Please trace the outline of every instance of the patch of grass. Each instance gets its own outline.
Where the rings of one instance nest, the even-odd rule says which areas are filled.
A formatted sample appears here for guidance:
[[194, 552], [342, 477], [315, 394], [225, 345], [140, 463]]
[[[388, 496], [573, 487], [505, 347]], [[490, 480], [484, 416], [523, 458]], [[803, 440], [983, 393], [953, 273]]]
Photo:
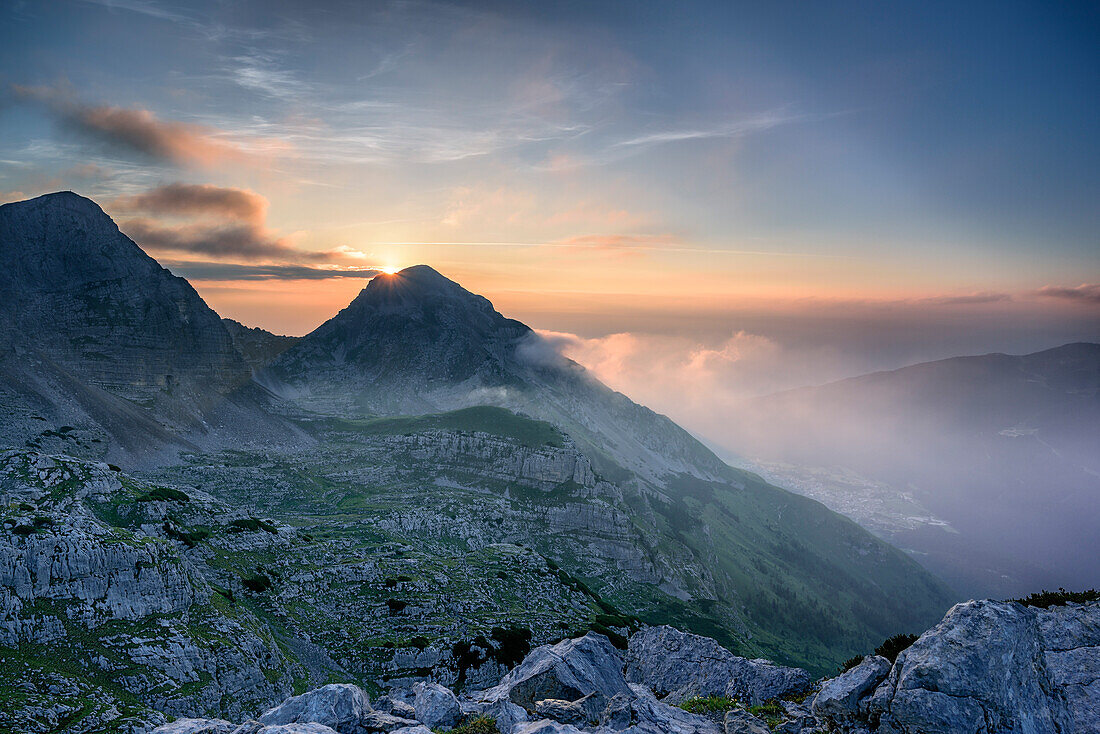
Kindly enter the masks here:
[[276, 526], [261, 519], [249, 517], [250, 518], [241, 518], [231, 521], [228, 525], [232, 528], [246, 531], [255, 532], [262, 530], [272, 534], [277, 534], [278, 530]]
[[1041, 608], [1064, 605], [1070, 602], [1081, 604], [1100, 600], [1100, 591], [1093, 589], [1076, 592], [1067, 591], [1063, 587], [1054, 592], [1045, 590], [1035, 593], [1023, 598], [1010, 600], [1027, 606]]
[[746, 710], [752, 715], [763, 719], [771, 730], [781, 723], [785, 711], [781, 703], [776, 699], [770, 699], [759, 705], [749, 706]]
[[158, 486], [136, 499], [140, 502], [167, 501], [185, 503], [189, 501], [189, 496], [185, 493], [177, 489]]
[[495, 719], [482, 715], [471, 719], [456, 727], [449, 730], [435, 729], [434, 731], [439, 734], [445, 731], [451, 734], [501, 734]]
[[565, 446], [563, 434], [549, 423], [522, 416], [505, 409], [491, 406], [477, 406], [444, 413], [415, 416], [404, 416], [366, 420], [333, 419], [329, 424], [337, 430], [351, 431], [368, 435], [406, 435], [432, 430], [480, 432], [513, 439], [530, 448], [536, 448], [546, 445], [557, 447]]
[[678, 706], [687, 712], [700, 715], [720, 715], [741, 705], [737, 700], [722, 696], [697, 696], [687, 699]]
[[193, 547], [199, 542], [209, 537], [210, 531], [203, 529], [187, 530], [176, 527], [168, 522], [164, 522], [163, 528], [167, 536], [172, 539], [182, 542], [188, 547]]

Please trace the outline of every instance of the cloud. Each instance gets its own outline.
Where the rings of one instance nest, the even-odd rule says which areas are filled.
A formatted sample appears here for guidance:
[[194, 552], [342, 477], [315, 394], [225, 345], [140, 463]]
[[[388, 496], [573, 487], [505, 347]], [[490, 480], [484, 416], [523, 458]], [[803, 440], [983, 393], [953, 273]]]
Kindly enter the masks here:
[[187, 184], [176, 182], [140, 194], [117, 198], [111, 206], [122, 211], [133, 212], [138, 211], [161, 215], [211, 215], [230, 218], [259, 225], [265, 221], [268, 203], [266, 198], [250, 190], [217, 186], [208, 184]]
[[919, 302], [934, 305], [972, 305], [1013, 301], [1013, 297], [1009, 294], [1005, 293], [991, 292], [984, 292], [974, 294], [954, 296], [943, 296], [924, 298]]
[[149, 110], [116, 107], [103, 105], [93, 106], [80, 101], [72, 91], [64, 87], [12, 85], [12, 92], [21, 100], [39, 105], [61, 122], [63, 126], [86, 138], [115, 151], [175, 165], [208, 167], [227, 162], [243, 162], [248, 156], [240, 146], [221, 138], [216, 130], [205, 126], [160, 119]]
[[588, 235], [572, 237], [562, 240], [561, 244], [594, 249], [664, 249], [670, 245], [674, 245], [678, 240], [674, 236], [666, 234], [652, 235], [624, 234], [610, 234], [606, 235]]
[[617, 142], [612, 147], [628, 148], [633, 147], [645, 147], [691, 140], [738, 137], [755, 132], [765, 131], [781, 125], [806, 119], [805, 115], [791, 115], [778, 112], [768, 112], [744, 119], [732, 121], [722, 125], [706, 128], [702, 128], [661, 131], [640, 135]]
[[199, 281], [293, 280], [320, 280], [336, 278], [356, 278], [369, 279], [383, 272], [377, 268], [337, 268], [287, 264], [265, 265], [187, 261], [166, 261], [161, 263], [174, 273], [190, 280]]
[[197, 253], [219, 257], [242, 257], [248, 259], [273, 259], [285, 261], [324, 260], [330, 257], [329, 252], [309, 252], [296, 249], [284, 239], [276, 237], [263, 227], [253, 223], [227, 224], [194, 224], [170, 225], [145, 218], [134, 218], [120, 222], [120, 229], [145, 248], [160, 250]]
[[1100, 284], [1082, 284], [1074, 287], [1046, 286], [1037, 290], [1036, 294], [1040, 296], [1094, 305], [1100, 305]]

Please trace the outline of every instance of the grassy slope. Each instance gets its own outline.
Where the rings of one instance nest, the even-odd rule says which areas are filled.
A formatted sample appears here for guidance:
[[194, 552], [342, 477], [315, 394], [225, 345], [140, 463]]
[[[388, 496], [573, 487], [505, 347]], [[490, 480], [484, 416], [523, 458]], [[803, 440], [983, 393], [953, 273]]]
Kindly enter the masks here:
[[[680, 527], [679, 537], [724, 573], [749, 626], [757, 634], [753, 642], [781, 662], [797, 662], [817, 673], [831, 672], [851, 653], [869, 648], [897, 632], [920, 632], [938, 620], [953, 600], [948, 589], [902, 552], [874, 538], [852, 521], [827, 511], [817, 503], [768, 484], [759, 477], [745, 473], [745, 490], [688, 477], [677, 479], [671, 487], [679, 491], [682, 503], [677, 505], [669, 525]], [[709, 532], [696, 532], [705, 524]], [[725, 642], [744, 647], [734, 639]]]
[[480, 432], [512, 439], [529, 448], [535, 448], [546, 445], [557, 447], [564, 445], [564, 435], [551, 424], [521, 416], [502, 408], [487, 406], [476, 406], [444, 413], [415, 416], [404, 416], [356, 420], [336, 418], [328, 419], [322, 423], [334, 430], [360, 433], [364, 435], [394, 435], [418, 433], [429, 430], [440, 430], [466, 432]]
[[[683, 553], [684, 545], [719, 581], [720, 599], [695, 599], [685, 603], [651, 588], [586, 578], [590, 585], [608, 594], [616, 603], [654, 622], [668, 622], [718, 639], [732, 649], [749, 656], [762, 655], [823, 674], [831, 672], [852, 653], [869, 649], [886, 637], [899, 632], [920, 631], [937, 621], [952, 601], [950, 592], [908, 557], [818, 503], [773, 486], [750, 473], [729, 469], [729, 485], [683, 476], [670, 482], [671, 505], [627, 493], [634, 522], [644, 527], [656, 519], [662, 540], [653, 553]], [[477, 431], [512, 439], [526, 446], [561, 445], [563, 435], [548, 423], [529, 419], [499, 408], [477, 407], [442, 414], [351, 421], [332, 418], [323, 423], [353, 446], [357, 435], [401, 435], [433, 430]], [[398, 499], [386, 491], [372, 500], [370, 492], [346, 499], [340, 506], [354, 514], [388, 511]], [[573, 569], [580, 561], [555, 548], [552, 537], [534, 547]], [[553, 493], [524, 494], [513, 487], [513, 497], [543, 504], [559, 501]]]

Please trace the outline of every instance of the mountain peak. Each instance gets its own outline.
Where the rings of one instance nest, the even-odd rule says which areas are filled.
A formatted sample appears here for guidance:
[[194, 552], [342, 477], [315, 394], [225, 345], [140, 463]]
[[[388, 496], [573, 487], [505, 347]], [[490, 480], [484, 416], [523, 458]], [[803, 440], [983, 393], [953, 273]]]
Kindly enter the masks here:
[[109, 216], [95, 201], [69, 190], [65, 190], [46, 194], [29, 199], [3, 204], [2, 208], [12, 211], [19, 210], [35, 211], [44, 210], [60, 210], [67, 211], [80, 216], [110, 220]]
[[472, 312], [493, 313], [493, 307], [487, 299], [466, 290], [458, 283], [447, 278], [428, 265], [415, 265], [392, 274], [383, 273], [371, 279], [346, 310], [354, 314], [366, 312], [405, 312], [422, 309], [428, 304], [447, 304], [447, 309]]

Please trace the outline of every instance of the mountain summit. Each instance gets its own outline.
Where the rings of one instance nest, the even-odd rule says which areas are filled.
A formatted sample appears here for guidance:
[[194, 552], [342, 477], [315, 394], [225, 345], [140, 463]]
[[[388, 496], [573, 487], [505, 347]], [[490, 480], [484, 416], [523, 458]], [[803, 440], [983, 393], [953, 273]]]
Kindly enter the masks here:
[[490, 382], [507, 378], [504, 363], [519, 340], [531, 334], [529, 328], [496, 312], [489, 300], [469, 292], [424, 264], [375, 277], [345, 309], [300, 341], [275, 364], [274, 373], [296, 382], [308, 381], [319, 388], [322, 384], [355, 384], [365, 407], [390, 412], [432, 407], [421, 398], [427, 388], [473, 381]]
[[162, 445], [188, 443], [181, 436], [205, 433], [227, 416], [218, 416], [232, 394], [248, 386], [251, 372], [222, 323], [187, 281], [168, 272], [125, 235], [95, 202], [68, 191], [0, 206], [0, 257], [6, 265], [0, 272], [0, 324], [0, 404], [7, 409], [1, 421], [7, 432], [23, 433], [32, 442], [47, 418], [61, 424], [88, 422], [99, 427], [85, 439], [103, 441], [132, 457], [156, 451]]

